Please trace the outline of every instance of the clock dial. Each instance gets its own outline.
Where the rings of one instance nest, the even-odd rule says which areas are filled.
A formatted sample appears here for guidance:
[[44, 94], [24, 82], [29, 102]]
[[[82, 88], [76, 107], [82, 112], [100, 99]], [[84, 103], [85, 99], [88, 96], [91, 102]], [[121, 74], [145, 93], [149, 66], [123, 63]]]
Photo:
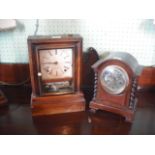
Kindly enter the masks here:
[[126, 72], [123, 68], [120, 67], [115, 65], [110, 65], [112, 66], [109, 66], [103, 69], [102, 73], [101, 71], [101, 75], [100, 77], [101, 83], [103, 87], [108, 93], [115, 94], [119, 94], [123, 92], [128, 84], [129, 81], [128, 76]]
[[55, 79], [68, 78], [72, 78], [73, 68], [72, 70], [73, 64], [72, 60], [73, 56], [72, 53], [72, 49], [70, 48], [66, 49], [57, 49], [45, 50], [41, 50], [39, 51], [40, 63], [42, 79], [45, 80]]

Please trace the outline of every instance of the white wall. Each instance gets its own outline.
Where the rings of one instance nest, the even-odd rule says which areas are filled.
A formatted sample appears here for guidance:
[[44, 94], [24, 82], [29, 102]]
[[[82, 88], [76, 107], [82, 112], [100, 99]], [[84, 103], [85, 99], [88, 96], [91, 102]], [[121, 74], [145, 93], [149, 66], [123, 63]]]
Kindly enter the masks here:
[[[39, 20], [39, 26], [38, 35], [45, 35], [73, 33], [80, 34], [83, 38], [84, 50], [91, 46], [97, 49], [97, 50], [101, 55], [105, 51], [121, 51], [128, 52], [135, 56], [138, 60], [140, 64], [145, 65], [155, 65], [155, 26], [152, 19], [116, 19], [112, 20], [104, 19], [94, 19], [90, 20], [80, 19], [55, 19], [49, 20]], [[24, 20], [20, 19], [22, 20], [17, 20], [17, 27], [15, 30], [3, 32], [0, 32], [0, 50], [1, 62], [18, 62], [23, 63], [28, 62], [27, 39], [28, 35], [34, 35], [36, 20]]]

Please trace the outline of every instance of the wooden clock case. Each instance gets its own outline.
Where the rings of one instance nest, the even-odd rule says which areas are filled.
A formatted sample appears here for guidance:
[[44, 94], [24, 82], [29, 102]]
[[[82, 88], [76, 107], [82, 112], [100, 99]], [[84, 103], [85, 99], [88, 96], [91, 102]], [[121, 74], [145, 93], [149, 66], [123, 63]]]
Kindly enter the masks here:
[[[80, 36], [76, 35], [62, 35], [60, 36], [32, 36], [28, 37], [29, 62], [30, 68], [31, 81], [32, 87], [31, 106], [32, 110], [32, 114], [33, 116], [38, 115], [43, 115], [54, 114], [65, 113], [83, 111], [85, 110], [85, 101], [83, 93], [81, 91], [81, 79], [82, 51], [82, 39]], [[74, 69], [73, 77], [74, 87], [74, 91], [73, 93], [61, 94], [57, 95], [47, 94], [42, 94], [42, 91], [40, 85], [40, 79], [37, 75], [39, 69], [39, 65], [40, 65], [37, 60], [38, 54], [38, 49], [40, 46], [46, 48], [44, 49], [57, 48], [72, 48], [73, 50], [74, 60], [74, 64], [73, 71]]]
[[[95, 81], [94, 96], [92, 100], [89, 105], [90, 109], [95, 111], [99, 109], [104, 110], [115, 113], [121, 115], [125, 117], [126, 121], [131, 122], [133, 122], [132, 121], [134, 117], [134, 113], [136, 109], [137, 99], [136, 95], [137, 85], [137, 81], [140, 74], [142, 70], [142, 68], [138, 63], [136, 59], [131, 55], [127, 53], [119, 52], [113, 52], [108, 55], [105, 59], [102, 59], [96, 62], [92, 67], [94, 69], [95, 75]], [[128, 84], [123, 92], [117, 95], [108, 93], [101, 85], [101, 82], [99, 78], [104, 68], [111, 65], [115, 65], [120, 67], [123, 68], [126, 72], [128, 76]]]

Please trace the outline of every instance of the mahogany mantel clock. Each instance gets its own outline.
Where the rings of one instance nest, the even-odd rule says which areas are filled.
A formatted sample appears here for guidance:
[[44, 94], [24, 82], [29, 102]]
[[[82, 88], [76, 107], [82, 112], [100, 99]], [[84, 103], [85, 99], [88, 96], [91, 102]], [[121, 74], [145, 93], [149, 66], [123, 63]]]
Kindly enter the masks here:
[[137, 99], [136, 95], [137, 85], [137, 80], [142, 70], [142, 68], [138, 63], [134, 57], [128, 53], [114, 52], [115, 53], [111, 53], [104, 59], [102, 59], [98, 61], [92, 66], [95, 72], [95, 80], [94, 97], [90, 104], [90, 108], [93, 110], [97, 110], [99, 109], [104, 110], [118, 114], [119, 114], [125, 117], [127, 122], [128, 120], [130, 123], [133, 119], [134, 113], [136, 107]]
[[81, 72], [82, 42], [82, 38], [77, 35], [64, 35], [60, 36], [30, 36], [28, 39], [29, 56], [30, 70], [31, 79], [32, 87], [32, 95], [31, 99], [32, 113], [34, 115], [50, 114], [63, 113], [82, 111], [85, 109], [85, 101], [83, 95], [81, 91]]

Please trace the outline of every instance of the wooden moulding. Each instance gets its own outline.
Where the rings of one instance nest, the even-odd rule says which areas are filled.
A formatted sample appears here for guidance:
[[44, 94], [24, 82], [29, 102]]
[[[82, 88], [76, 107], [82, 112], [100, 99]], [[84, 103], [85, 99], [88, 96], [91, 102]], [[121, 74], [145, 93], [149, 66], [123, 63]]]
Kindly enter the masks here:
[[7, 99], [4, 95], [2, 91], [0, 89], [0, 106], [2, 106], [6, 105], [7, 101]]
[[44, 115], [57, 114], [65, 113], [76, 112], [84, 111], [85, 109], [85, 100], [82, 93], [75, 93], [77, 94], [72, 94], [62, 95], [58, 97], [58, 96], [39, 97], [35, 97], [32, 93], [31, 100], [32, 116]]

